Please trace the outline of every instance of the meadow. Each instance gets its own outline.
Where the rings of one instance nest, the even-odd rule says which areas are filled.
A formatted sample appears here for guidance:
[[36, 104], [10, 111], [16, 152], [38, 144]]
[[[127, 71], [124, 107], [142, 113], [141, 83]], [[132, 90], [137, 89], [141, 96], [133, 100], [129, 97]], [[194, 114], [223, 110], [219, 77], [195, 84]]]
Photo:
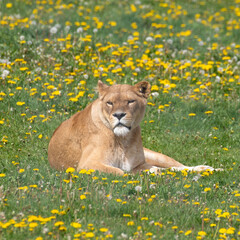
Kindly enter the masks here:
[[[62, 0], [1, 0], [0, 5], [0, 239], [33, 239], [37, 240], [54, 239], [227, 239], [240, 239], [240, 157], [240, 0], [183, 0], [123, 0], [119, 1], [107, 0]], [[81, 109], [98, 97], [96, 86], [99, 79], [108, 84], [123, 83], [134, 84], [139, 81], [146, 80], [152, 84], [152, 93], [149, 98], [145, 117], [141, 125], [143, 142], [145, 147], [164, 153], [189, 166], [204, 164], [225, 170], [221, 172], [207, 171], [201, 173], [184, 171], [178, 172], [167, 170], [158, 175], [145, 172], [135, 175], [127, 173], [123, 177], [87, 170], [76, 171], [70, 168], [65, 172], [57, 172], [49, 166], [47, 155], [48, 143], [54, 131], [62, 121]]]

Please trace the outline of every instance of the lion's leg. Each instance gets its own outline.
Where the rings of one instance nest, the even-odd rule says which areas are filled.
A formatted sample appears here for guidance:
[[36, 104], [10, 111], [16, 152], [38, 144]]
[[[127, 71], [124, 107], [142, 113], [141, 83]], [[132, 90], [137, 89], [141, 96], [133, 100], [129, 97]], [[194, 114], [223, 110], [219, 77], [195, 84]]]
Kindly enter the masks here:
[[149, 150], [149, 149], [144, 148], [144, 153], [146, 162], [151, 165], [154, 166], [162, 168], [170, 168], [172, 167], [177, 168], [181, 168], [181, 169], [185, 167], [188, 168], [174, 159], [167, 156], [163, 154]]
[[102, 172], [115, 174], [116, 175], [123, 175], [124, 173], [125, 172], [120, 169], [115, 167], [110, 166], [97, 162], [93, 161], [95, 162], [90, 162], [92, 163], [81, 165], [80, 163], [77, 169], [77, 171], [81, 170], [82, 169], [91, 169]]
[[[214, 170], [221, 171], [223, 170], [221, 169], [215, 169], [212, 167], [204, 165], [200, 165], [192, 167], [186, 166], [167, 156], [163, 154], [149, 150], [149, 149], [144, 148], [145, 161], [149, 164], [153, 166], [155, 166], [159, 168], [170, 168], [173, 170], [180, 171], [184, 169], [186, 169], [190, 171], [198, 171], [196, 172], [204, 171], [208, 169], [212, 171]], [[159, 171], [159, 169], [156, 170]]]
[[153, 166], [152, 165], [145, 162], [145, 163], [139, 165], [132, 170], [133, 174], [134, 173], [140, 172], [145, 170], [149, 170], [155, 167]]

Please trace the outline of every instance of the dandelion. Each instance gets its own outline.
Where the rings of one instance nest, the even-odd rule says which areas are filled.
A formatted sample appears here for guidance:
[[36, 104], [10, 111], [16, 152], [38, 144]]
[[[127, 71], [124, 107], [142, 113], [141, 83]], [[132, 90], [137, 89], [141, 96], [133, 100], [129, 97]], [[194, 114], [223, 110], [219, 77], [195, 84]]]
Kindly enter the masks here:
[[150, 236], [154, 235], [150, 232], [149, 232], [144, 235], [148, 236]]
[[52, 212], [50, 213], [54, 214], [58, 214], [60, 212], [56, 209], [54, 209], [50, 211]]
[[72, 222], [71, 225], [72, 227], [77, 228], [81, 228], [81, 224], [76, 222]]
[[135, 189], [137, 192], [141, 192], [142, 191], [142, 187], [140, 186], [136, 186]]
[[95, 237], [95, 234], [91, 232], [89, 232], [85, 234], [86, 239], [87, 238], [91, 238]]
[[64, 226], [60, 226], [59, 229], [61, 231], [66, 231], [68, 229]]
[[34, 222], [31, 222], [29, 225], [30, 228], [34, 228], [38, 226], [38, 223]]
[[60, 226], [64, 225], [64, 222], [60, 221], [57, 222], [53, 225], [56, 226]]
[[212, 189], [208, 187], [204, 189], [204, 192], [212, 191], [210, 190]]
[[2, 73], [1, 77], [4, 79], [9, 75], [10, 71], [5, 69], [2, 71]]
[[25, 104], [25, 102], [17, 102], [16, 105], [21, 106]]
[[66, 173], [72, 173], [76, 170], [74, 168], [70, 167], [66, 170]]
[[151, 42], [155, 40], [153, 38], [149, 36], [149, 37], [146, 38], [146, 41], [149, 42]]
[[205, 111], [205, 114], [212, 114], [214, 112], [212, 111]]
[[132, 226], [136, 224], [132, 221], [129, 221], [127, 224], [127, 226]]
[[6, 8], [12, 8], [12, 3], [7, 3], [6, 6]]
[[199, 236], [203, 237], [207, 235], [208, 234], [204, 231], [199, 231], [198, 234]]
[[184, 235], [187, 236], [193, 232], [191, 230], [187, 230], [189, 231], [186, 231]]
[[82, 200], [86, 199], [86, 196], [84, 195], [80, 195], [80, 199]]
[[137, 10], [134, 4], [131, 4], [130, 7], [132, 12], [136, 12]]
[[58, 30], [57, 27], [56, 28], [55, 26], [50, 29], [50, 34], [56, 34]]
[[218, 232], [223, 234], [227, 232], [228, 231], [224, 228], [220, 228], [219, 230], [220, 231]]
[[231, 227], [227, 229], [226, 234], [234, 234], [235, 230], [235, 228], [233, 227]]

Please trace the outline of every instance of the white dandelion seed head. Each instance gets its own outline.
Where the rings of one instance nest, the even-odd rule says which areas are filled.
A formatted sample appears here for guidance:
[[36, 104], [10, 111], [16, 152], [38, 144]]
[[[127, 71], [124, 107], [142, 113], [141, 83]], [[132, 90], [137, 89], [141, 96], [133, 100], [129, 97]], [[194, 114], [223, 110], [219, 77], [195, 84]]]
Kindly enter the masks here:
[[172, 39], [168, 39], [167, 42], [168, 44], [172, 45], [173, 44], [173, 40]]
[[78, 27], [80, 28], [77, 28], [77, 33], [82, 33], [83, 32], [83, 28], [82, 27]]
[[56, 34], [58, 30], [56, 26], [52, 27], [50, 30], [50, 34]]
[[9, 75], [10, 71], [5, 69], [6, 70], [3, 70], [1, 77], [4, 79]]
[[137, 192], [141, 192], [142, 191], [142, 187], [140, 186], [136, 186], [135, 189]]
[[152, 42], [154, 39], [153, 38], [149, 36], [149, 37], [146, 38], [147, 43], [148, 42]]

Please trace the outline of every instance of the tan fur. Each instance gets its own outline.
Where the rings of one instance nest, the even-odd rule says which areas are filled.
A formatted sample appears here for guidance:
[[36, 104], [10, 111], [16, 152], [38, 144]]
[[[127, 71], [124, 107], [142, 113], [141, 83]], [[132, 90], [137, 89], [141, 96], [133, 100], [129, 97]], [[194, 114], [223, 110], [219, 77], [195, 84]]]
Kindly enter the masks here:
[[173, 168], [179, 170], [186, 168], [199, 171], [212, 167], [204, 166], [198, 166], [194, 168], [187, 167], [171, 158], [159, 153], [143, 148], [141, 137], [140, 122], [144, 115], [148, 97], [150, 93], [150, 84], [147, 82], [141, 82], [133, 86], [127, 85], [118, 85], [108, 86], [99, 81], [98, 84], [99, 98], [89, 105], [82, 111], [77, 113], [67, 120], [62, 123], [55, 131], [49, 143], [48, 158], [51, 166], [58, 170], [63, 170], [72, 167], [78, 170], [83, 169], [92, 169], [104, 172], [122, 175], [124, 171], [131, 172], [136, 172], [148, 169], [154, 172], [158, 172], [160, 168]]

